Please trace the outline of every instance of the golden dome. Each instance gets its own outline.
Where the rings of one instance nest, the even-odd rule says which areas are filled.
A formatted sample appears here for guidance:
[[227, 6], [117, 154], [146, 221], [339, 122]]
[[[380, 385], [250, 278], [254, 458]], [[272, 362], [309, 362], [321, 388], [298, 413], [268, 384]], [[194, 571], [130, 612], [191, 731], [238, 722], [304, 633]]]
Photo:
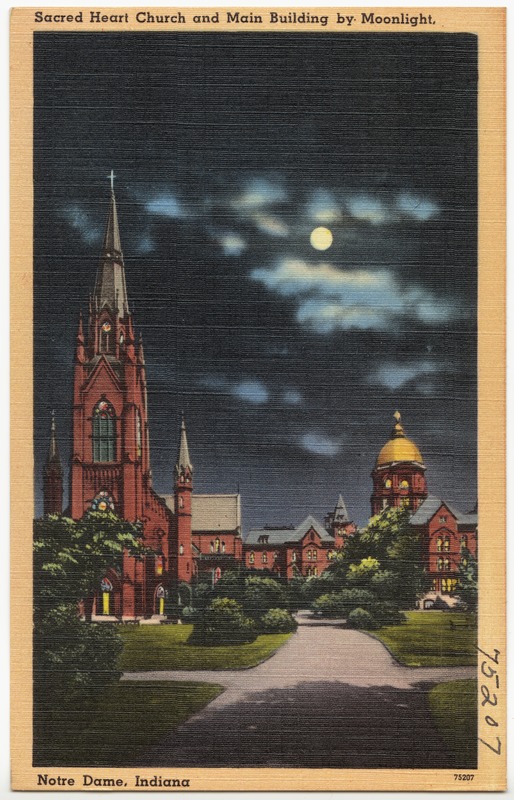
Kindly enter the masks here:
[[377, 458], [376, 467], [378, 467], [395, 462], [415, 462], [423, 464], [423, 458], [416, 444], [406, 437], [401, 421], [401, 414], [397, 411], [394, 416], [396, 422], [392, 431], [392, 437], [382, 448]]

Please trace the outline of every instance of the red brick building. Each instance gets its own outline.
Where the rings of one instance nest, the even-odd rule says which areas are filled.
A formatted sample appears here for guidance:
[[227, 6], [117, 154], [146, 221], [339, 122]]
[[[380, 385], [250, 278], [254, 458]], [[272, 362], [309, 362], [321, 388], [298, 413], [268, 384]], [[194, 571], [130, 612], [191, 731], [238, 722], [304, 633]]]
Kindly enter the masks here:
[[373, 493], [371, 497], [372, 514], [379, 514], [384, 508], [406, 506], [413, 509], [411, 524], [421, 537], [424, 564], [432, 582], [432, 589], [421, 602], [422, 607], [430, 607], [438, 595], [448, 595], [456, 589], [460, 565], [468, 550], [475, 559], [477, 555], [477, 512], [462, 514], [447, 502], [428, 494], [423, 458], [416, 444], [406, 437], [401, 421], [401, 415], [397, 411], [394, 416], [395, 420], [391, 438], [380, 451], [372, 474], [373, 482]]
[[298, 527], [291, 526], [279, 528], [267, 527], [249, 530], [244, 542], [245, 564], [249, 569], [264, 570], [288, 579], [298, 576], [320, 575], [327, 567], [336, 549], [336, 539], [312, 516], [308, 516]]

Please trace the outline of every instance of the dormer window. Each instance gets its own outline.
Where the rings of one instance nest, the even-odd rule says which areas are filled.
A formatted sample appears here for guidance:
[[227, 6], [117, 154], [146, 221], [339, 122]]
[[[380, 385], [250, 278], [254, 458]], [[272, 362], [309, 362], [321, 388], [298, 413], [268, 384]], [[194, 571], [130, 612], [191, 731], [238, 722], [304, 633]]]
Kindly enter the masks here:
[[266, 544], [269, 542], [269, 536], [267, 535], [261, 535], [260, 537], [259, 535], [258, 541], [259, 543]]
[[447, 519], [448, 519], [446, 515], [441, 515], [439, 518], [439, 522], [442, 523], [447, 523]]

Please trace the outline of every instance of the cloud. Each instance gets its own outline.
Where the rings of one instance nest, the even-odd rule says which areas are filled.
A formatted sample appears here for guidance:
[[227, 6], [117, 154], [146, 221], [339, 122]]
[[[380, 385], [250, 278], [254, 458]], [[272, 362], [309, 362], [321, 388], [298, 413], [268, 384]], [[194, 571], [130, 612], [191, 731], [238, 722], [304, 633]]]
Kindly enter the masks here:
[[333, 457], [338, 454], [341, 450], [342, 445], [340, 441], [333, 439], [321, 434], [315, 433], [305, 433], [300, 439], [300, 444], [303, 449], [313, 454]]
[[256, 225], [261, 231], [274, 237], [285, 238], [289, 236], [289, 229], [287, 225], [279, 219], [270, 215], [258, 214], [252, 217]]
[[307, 205], [307, 215], [315, 222], [328, 224], [338, 222], [342, 217], [342, 212], [337, 200], [332, 193], [326, 190], [321, 189], [314, 192], [310, 200]]
[[347, 199], [347, 207], [352, 217], [359, 220], [368, 222], [374, 225], [379, 225], [387, 221], [389, 217], [386, 207], [380, 199], [369, 195], [358, 195]]
[[262, 381], [256, 378], [246, 378], [239, 380], [230, 379], [224, 376], [217, 375], [203, 376], [200, 381], [201, 385], [209, 389], [230, 394], [246, 402], [257, 405], [264, 404], [268, 402], [270, 394], [268, 389]]
[[434, 360], [422, 360], [420, 361], [410, 361], [405, 363], [401, 363], [390, 361], [379, 366], [368, 378], [368, 383], [381, 385], [393, 391], [403, 386], [416, 378], [439, 372], [444, 370], [444, 365], [438, 365]]
[[391, 271], [383, 269], [342, 270], [329, 263], [313, 264], [297, 259], [283, 258], [274, 269], [254, 269], [250, 277], [284, 297], [295, 299], [297, 306], [296, 318], [298, 322], [320, 333], [330, 333], [336, 330], [389, 330], [402, 319], [413, 319], [427, 325], [435, 325], [447, 320], [458, 313], [449, 301], [438, 298], [422, 287], [400, 283]]
[[148, 213], [167, 218], [180, 218], [185, 216], [185, 212], [177, 198], [173, 195], [169, 193], [165, 193], [155, 197], [145, 202], [145, 209]]
[[137, 245], [137, 251], [142, 254], [145, 254], [151, 252], [155, 249], [155, 244], [151, 237], [147, 235], [141, 237]]
[[269, 392], [266, 386], [259, 379], [245, 379], [231, 387], [231, 391], [233, 395], [253, 404], [263, 404], [267, 402], [269, 398]]
[[238, 233], [227, 233], [226, 234], [222, 234], [217, 237], [225, 255], [230, 256], [240, 256], [247, 248], [247, 243]]
[[303, 397], [300, 391], [294, 388], [290, 388], [283, 391], [281, 397], [284, 403], [288, 405], [299, 405], [303, 402]]
[[255, 178], [247, 184], [242, 194], [233, 200], [231, 206], [237, 210], [247, 211], [259, 209], [268, 205], [284, 202], [288, 198], [283, 188], [279, 185], [262, 178]]
[[427, 198], [407, 192], [400, 194], [397, 198], [397, 205], [398, 209], [408, 216], [410, 216], [419, 221], [423, 222], [428, 220], [439, 213], [439, 208], [436, 203]]
[[91, 244], [100, 243], [102, 239], [102, 229], [95, 221], [96, 218], [78, 205], [73, 205], [62, 210], [62, 216], [74, 230], [78, 231], [81, 237], [86, 244]]

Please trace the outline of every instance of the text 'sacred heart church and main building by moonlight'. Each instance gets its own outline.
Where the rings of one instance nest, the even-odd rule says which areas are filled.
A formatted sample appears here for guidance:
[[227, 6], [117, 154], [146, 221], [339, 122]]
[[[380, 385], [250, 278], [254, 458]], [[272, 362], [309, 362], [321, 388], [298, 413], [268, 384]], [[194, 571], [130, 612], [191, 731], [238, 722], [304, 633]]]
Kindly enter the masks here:
[[[241, 565], [289, 579], [295, 576], [319, 575], [356, 530], [341, 495], [334, 510], [326, 515], [323, 525], [310, 515], [296, 527], [253, 529], [242, 535], [240, 494], [196, 494], [184, 419], [181, 425], [177, 462], [175, 466], [173, 494], [160, 496], [153, 490], [150, 464], [146, 369], [142, 341], [136, 338], [129, 306], [115, 197], [112, 188], [108, 216], [94, 293], [91, 297], [87, 327], [79, 320], [74, 358], [72, 455], [70, 475], [70, 501], [65, 513], [77, 521], [89, 510], [111, 510], [127, 521], [142, 523], [145, 544], [154, 554], [136, 558], [126, 553], [121, 573], [109, 569], [98, 587], [94, 610], [96, 619], [134, 619], [166, 615], [165, 597], [176, 595], [180, 583], [190, 584], [204, 572], [215, 582], [225, 572]], [[381, 449], [372, 473], [371, 511], [374, 516], [387, 507], [407, 506], [412, 510], [411, 523], [421, 536], [424, 565], [432, 580], [432, 590], [422, 602], [427, 608], [438, 594], [448, 595], [455, 589], [463, 549], [477, 556], [477, 512], [462, 514], [447, 503], [428, 494], [424, 462], [419, 449], [405, 434], [398, 412], [390, 439]], [[44, 471], [44, 514], [63, 513], [63, 470], [56, 439], [56, 420], [52, 418], [50, 448]]]

